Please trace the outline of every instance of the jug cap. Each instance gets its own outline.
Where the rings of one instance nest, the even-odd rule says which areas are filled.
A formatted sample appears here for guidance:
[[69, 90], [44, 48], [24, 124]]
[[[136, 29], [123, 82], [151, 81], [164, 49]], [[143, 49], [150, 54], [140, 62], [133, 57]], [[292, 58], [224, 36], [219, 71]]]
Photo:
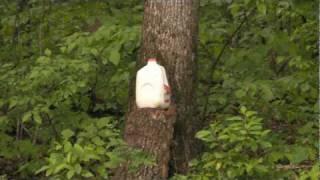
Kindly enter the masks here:
[[146, 62], [156, 62], [158, 60], [155, 58], [150, 58], [146, 60], [148, 61]]

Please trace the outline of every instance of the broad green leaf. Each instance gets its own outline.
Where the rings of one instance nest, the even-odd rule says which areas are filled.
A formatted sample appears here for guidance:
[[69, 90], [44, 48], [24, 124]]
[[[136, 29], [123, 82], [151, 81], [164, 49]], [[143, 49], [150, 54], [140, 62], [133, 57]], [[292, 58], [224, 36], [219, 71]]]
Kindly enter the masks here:
[[247, 108], [245, 106], [241, 106], [240, 111], [243, 115], [245, 115], [247, 111]]
[[49, 49], [45, 49], [44, 55], [45, 54], [47, 56], [51, 56], [51, 50]]
[[49, 167], [50, 166], [46, 165], [44, 166], [43, 166], [34, 173], [37, 174], [38, 174], [42, 172], [47, 170]]
[[232, 116], [234, 117], [230, 117], [225, 120], [229, 121], [239, 121], [243, 120], [243, 118], [239, 116]]
[[308, 159], [308, 155], [307, 151], [308, 152], [306, 147], [296, 146], [294, 146], [290, 154], [287, 154], [287, 156], [289, 159], [291, 163], [297, 164], [302, 162], [303, 161]]
[[66, 129], [61, 132], [63, 133], [61, 133], [64, 139], [68, 139], [74, 135], [74, 132], [73, 131], [69, 129]]
[[68, 167], [68, 165], [64, 163], [61, 163], [63, 164], [58, 164], [60, 165], [56, 166], [53, 172], [55, 174]]
[[265, 2], [261, 0], [257, 0], [257, 8], [260, 14], [261, 13], [262, 15], [266, 15], [267, 8]]
[[81, 173], [82, 176], [88, 178], [95, 176], [89, 171], [85, 171]]
[[82, 169], [81, 165], [79, 163], [75, 165], [75, 170], [77, 174], [80, 174]]
[[120, 61], [120, 54], [118, 50], [114, 49], [112, 49], [110, 53], [109, 59], [114, 65], [118, 65]]
[[35, 112], [34, 114], [33, 112], [33, 117], [34, 121], [38, 124], [41, 124], [42, 123], [42, 119], [39, 113], [40, 112]]
[[92, 140], [94, 143], [95, 144], [99, 146], [101, 146], [105, 144], [105, 142], [99, 137], [97, 136], [92, 139]]
[[29, 121], [32, 115], [32, 112], [30, 111], [26, 113], [25, 113], [22, 118], [22, 121], [23, 123], [28, 121], [28, 119]]
[[235, 92], [235, 96], [238, 98], [241, 98], [245, 96], [246, 94], [246, 92], [244, 90], [240, 89]]
[[99, 54], [97, 49], [94, 48], [89, 51], [95, 56], [99, 56], [97, 55]]
[[9, 109], [13, 108], [15, 106], [19, 103], [18, 102], [16, 99], [10, 99], [9, 105]]
[[75, 172], [76, 171], [72, 169], [68, 171], [67, 174], [67, 178], [70, 179], [74, 176]]
[[196, 138], [201, 139], [208, 137], [210, 134], [211, 136], [211, 132], [206, 130], [202, 130], [197, 133], [196, 134]]
[[111, 118], [109, 117], [105, 117], [103, 118], [102, 118], [98, 120], [97, 121], [97, 126], [98, 128], [102, 128], [111, 124], [110, 123]]

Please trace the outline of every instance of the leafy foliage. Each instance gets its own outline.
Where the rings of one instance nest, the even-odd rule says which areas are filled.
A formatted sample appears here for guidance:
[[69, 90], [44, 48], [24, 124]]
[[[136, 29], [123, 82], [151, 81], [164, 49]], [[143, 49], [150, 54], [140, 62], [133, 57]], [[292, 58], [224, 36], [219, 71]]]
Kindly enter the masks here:
[[[267, 141], [273, 146], [261, 148], [269, 153], [260, 156], [260, 163], [265, 162], [269, 163], [265, 171], [271, 179], [283, 178], [296, 179], [312, 178], [317, 179], [319, 175], [317, 160], [318, 139], [317, 130], [319, 126], [317, 119], [318, 110], [317, 59], [318, 55], [317, 44], [317, 13], [316, 6], [318, 1], [296, 1], [292, 0], [270, 1], [254, 1], [250, 0], [236, 1], [225, 1], [202, 1], [201, 7], [200, 32], [199, 67], [204, 70], [199, 72], [199, 79], [198, 104], [200, 104], [201, 120], [214, 119], [214, 123], [210, 127], [220, 128], [230, 116], [237, 116], [237, 108], [244, 106], [262, 116], [262, 127], [270, 132]], [[263, 179], [264, 172], [255, 173], [253, 169], [249, 172], [241, 164], [247, 155], [256, 161], [255, 156], [243, 153], [240, 157], [232, 159], [233, 146], [229, 139], [220, 139], [219, 146], [226, 145], [224, 152], [231, 152], [228, 155], [234, 166], [238, 165], [239, 169], [233, 169], [229, 165], [230, 179], [239, 178]], [[209, 157], [216, 163], [210, 166], [215, 169], [220, 158], [215, 157], [215, 152], [221, 152], [221, 147], [211, 147], [212, 151], [205, 153], [205, 157]], [[252, 141], [244, 141], [244, 147], [259, 148], [257, 138], [252, 145]], [[200, 158], [198, 163], [200, 171], [205, 168], [206, 159]], [[222, 179], [228, 176], [227, 172], [222, 172]], [[209, 173], [217, 175], [217, 168]], [[250, 163], [250, 159], [245, 159], [246, 163]], [[210, 147], [210, 142], [203, 142]], [[312, 171], [312, 175], [304, 176]], [[223, 169], [222, 163], [218, 167]], [[219, 132], [216, 136], [223, 135]]]
[[265, 177], [274, 178], [272, 175], [274, 168], [268, 157], [270, 156], [272, 144], [268, 139], [270, 131], [263, 128], [262, 118], [257, 117], [256, 112], [252, 111], [248, 111], [245, 107], [241, 107], [240, 115], [230, 117], [221, 122], [215, 122], [211, 123], [209, 129], [199, 131], [196, 136], [198, 138], [204, 142], [208, 147], [209, 151], [204, 153], [199, 160], [194, 160], [191, 164], [194, 174], [188, 175], [193, 179], [219, 179], [250, 178], [260, 178]]
[[152, 165], [152, 159], [140, 151], [128, 148], [122, 140], [121, 140], [119, 132], [112, 123], [112, 119], [107, 117], [96, 120], [92, 120], [92, 122], [84, 121], [79, 125], [79, 129], [77, 134], [73, 131], [69, 129], [62, 130], [62, 142], [55, 142], [54, 145], [50, 151], [50, 156], [48, 159], [48, 165], [43, 166], [38, 172], [46, 171], [46, 176], [49, 176], [62, 179], [69, 179], [82, 177], [83, 178], [95, 177], [101, 179], [107, 179], [112, 169], [118, 167], [121, 163], [125, 163], [130, 160], [131, 162], [130, 167], [135, 169], [142, 164], [148, 164]]
[[[1, 16], [6, 17], [1, 20], [0, 31], [1, 60], [0, 77], [0, 143], [2, 147], [0, 151], [1, 167], [9, 167], [0, 170], [0, 174], [8, 174], [8, 178], [26, 178], [35, 177], [34, 173], [42, 167], [46, 167], [47, 173], [62, 177], [83, 176], [95, 175], [102, 171], [102, 162], [99, 171], [97, 166], [92, 170], [87, 168], [93, 163], [94, 159], [83, 159], [75, 152], [82, 151], [98, 157], [98, 151], [90, 149], [93, 144], [87, 136], [87, 142], [80, 143], [77, 131], [87, 132], [83, 124], [90, 124], [95, 127], [102, 117], [111, 117], [115, 129], [120, 129], [127, 102], [127, 94], [129, 75], [134, 66], [139, 41], [141, 17], [142, 13], [141, 5], [135, 1], [127, 2], [118, 2], [84, 1], [72, 0], [63, 2], [57, 1], [40, 1], [36, 0], [28, 1], [4, 1], [0, 6]], [[103, 143], [107, 143], [110, 138], [114, 141], [121, 141], [118, 130], [111, 130], [118, 135], [114, 138], [112, 133], [100, 139]], [[121, 145], [109, 143], [111, 149], [105, 149], [110, 155], [116, 157], [121, 156], [111, 152]], [[75, 133], [70, 139], [64, 137], [66, 128]], [[59, 161], [69, 154], [73, 157], [72, 162]], [[139, 164], [142, 155], [131, 156]], [[52, 159], [47, 167], [45, 159], [48, 155]], [[99, 160], [107, 162], [110, 158], [105, 155]], [[52, 145], [53, 140], [59, 144]], [[101, 145], [100, 153], [105, 146]], [[58, 150], [58, 146], [65, 147]], [[79, 162], [82, 166], [79, 171]]]
[[266, 177], [266, 173], [273, 172], [272, 166], [267, 162], [265, 157], [273, 145], [268, 140], [270, 130], [264, 130], [263, 128], [262, 119], [257, 117], [255, 111], [247, 111], [245, 107], [241, 107], [241, 116], [235, 116], [228, 118], [223, 122], [212, 123], [209, 129], [200, 131], [197, 133], [196, 137], [207, 143], [211, 151], [203, 154], [200, 161], [202, 163], [193, 162], [193, 166], [200, 168], [195, 172], [203, 175], [207, 179], [227, 177], [230, 179], [237, 177], [241, 177], [245, 175], [250, 178]]
[[[134, 68], [138, 53], [143, 11], [142, 2], [137, 0], [123, 1], [112, 0], [104, 1], [92, 0], [88, 1], [72, 0], [2, 0], [0, 6], [0, 178], [17, 179], [26, 179], [42, 177], [46, 172], [49, 178], [84, 178], [92, 175], [99, 178], [106, 177], [112, 168], [121, 162], [130, 159], [134, 161], [133, 169], [142, 163], [150, 164], [150, 158], [135, 150], [129, 149], [121, 140], [124, 115], [127, 108], [129, 79]], [[200, 24], [198, 55], [198, 107], [199, 121], [208, 125], [196, 135], [207, 147], [198, 159], [192, 161], [190, 175], [176, 175], [175, 178], [190, 179], [204, 178], [255, 179], [319, 179], [319, 163], [317, 163], [318, 135], [318, 87], [317, 72], [318, 43], [317, 1], [283, 0], [201, 0], [199, 24]], [[40, 168], [42, 173], [35, 174]]]

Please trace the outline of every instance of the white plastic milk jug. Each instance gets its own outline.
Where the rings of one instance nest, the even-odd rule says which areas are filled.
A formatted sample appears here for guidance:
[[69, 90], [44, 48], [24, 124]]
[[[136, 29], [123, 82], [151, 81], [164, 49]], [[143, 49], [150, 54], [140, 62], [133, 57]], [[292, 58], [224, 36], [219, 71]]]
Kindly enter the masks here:
[[136, 103], [139, 108], [165, 108], [169, 107], [170, 103], [171, 90], [169, 85], [164, 67], [158, 64], [155, 58], [150, 58], [145, 66], [140, 69], [137, 73], [136, 80]]

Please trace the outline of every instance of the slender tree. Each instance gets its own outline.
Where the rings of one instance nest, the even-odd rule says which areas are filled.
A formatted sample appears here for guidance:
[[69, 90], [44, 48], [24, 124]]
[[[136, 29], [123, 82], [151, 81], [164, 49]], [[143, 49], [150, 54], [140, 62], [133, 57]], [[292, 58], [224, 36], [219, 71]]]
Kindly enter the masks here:
[[168, 176], [170, 161], [170, 172], [176, 172], [183, 173], [187, 172], [187, 164], [192, 155], [191, 148], [194, 131], [193, 126], [195, 104], [194, 100], [196, 76], [196, 51], [198, 28], [198, 14], [199, 0], [145, 0], [142, 39], [142, 45], [140, 51], [140, 57], [137, 62], [137, 69], [145, 65], [148, 58], [156, 57], [161, 65], [166, 68], [167, 73], [172, 90], [172, 104], [168, 110], [152, 109], [138, 109], [135, 104], [135, 76], [131, 81], [129, 105], [129, 110], [128, 110], [124, 137], [129, 145], [140, 148], [154, 155], [156, 159], [156, 166], [150, 167], [142, 167], [135, 175], [131, 174], [124, 168], [120, 168], [116, 174], [116, 179], [166, 179]]

